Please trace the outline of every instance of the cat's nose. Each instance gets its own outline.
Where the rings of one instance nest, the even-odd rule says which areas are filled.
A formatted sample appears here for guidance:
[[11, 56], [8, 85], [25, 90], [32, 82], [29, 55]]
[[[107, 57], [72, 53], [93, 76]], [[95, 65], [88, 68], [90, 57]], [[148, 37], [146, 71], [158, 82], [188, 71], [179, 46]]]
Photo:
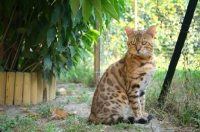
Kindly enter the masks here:
[[141, 49], [142, 48], [137, 48], [137, 53], [139, 54]]

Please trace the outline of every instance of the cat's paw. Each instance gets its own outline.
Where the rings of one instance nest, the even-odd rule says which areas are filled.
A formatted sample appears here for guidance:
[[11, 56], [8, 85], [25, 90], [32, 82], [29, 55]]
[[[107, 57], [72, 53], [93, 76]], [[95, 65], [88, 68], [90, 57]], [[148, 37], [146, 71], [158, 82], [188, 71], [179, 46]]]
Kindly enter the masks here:
[[153, 117], [152, 115], [148, 115], [147, 118], [140, 118], [138, 121], [138, 123], [142, 124], [146, 124], [147, 123], [154, 118]]
[[143, 118], [139, 119], [137, 122], [140, 124], [145, 124], [149, 121], [147, 119]]
[[128, 123], [130, 124], [134, 124], [135, 122], [135, 117], [128, 117]]

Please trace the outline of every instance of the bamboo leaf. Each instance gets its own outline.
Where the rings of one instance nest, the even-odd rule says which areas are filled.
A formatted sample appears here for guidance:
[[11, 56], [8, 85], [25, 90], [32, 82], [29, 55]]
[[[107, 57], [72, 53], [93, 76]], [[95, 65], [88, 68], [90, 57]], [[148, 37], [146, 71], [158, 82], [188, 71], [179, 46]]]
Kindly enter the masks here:
[[119, 20], [119, 17], [113, 5], [107, 0], [101, 0], [103, 10], [107, 13], [111, 15], [114, 19]]
[[55, 68], [53, 68], [53, 73], [56, 78], [60, 77], [58, 75], [58, 70]]
[[63, 62], [61, 63], [66, 63], [68, 61], [66, 57], [65, 57], [61, 54], [60, 54], [56, 56], [57, 60]]
[[52, 67], [52, 63], [50, 54], [47, 54], [44, 58], [44, 69], [51, 69]]
[[66, 15], [64, 15], [63, 22], [63, 27], [66, 33], [66, 30], [69, 25], [68, 22], [68, 16]]
[[90, 0], [92, 4], [98, 13], [98, 14], [102, 14], [101, 8], [102, 4], [101, 6], [101, 1], [99, 0]]
[[102, 17], [101, 5], [102, 7], [101, 2], [100, 0], [91, 0], [91, 2], [94, 7], [94, 12], [96, 16], [99, 21], [100, 27], [101, 30], [100, 31], [102, 30], [103, 27], [102, 24], [103, 26]]
[[75, 54], [75, 48], [72, 46], [68, 47], [70, 48], [71, 57], [73, 57]]
[[44, 45], [44, 46], [41, 51], [41, 54], [39, 55], [44, 56], [48, 53], [49, 49], [48, 47], [47, 49], [47, 45]]
[[116, 0], [113, 4], [116, 11], [119, 17], [120, 15], [120, 7], [119, 9], [120, 5], [119, 7], [119, 2], [117, 1]]
[[100, 33], [102, 31], [103, 27], [102, 14], [99, 14], [95, 8], [94, 11], [94, 12], [99, 22], [100, 29]]
[[[41, 40], [42, 42], [45, 38], [46, 40], [47, 31], [49, 28], [49, 24], [45, 25], [41, 28], [41, 29], [39, 33], [38, 32], [37, 36], [35, 44], [34, 42], [32, 46], [37, 46], [40, 42], [41, 44]], [[35, 36], [34, 36], [30, 36], [33, 37], [34, 37], [33, 40], [34, 38], [35, 40]]]
[[88, 0], [84, 0], [83, 2], [82, 9], [82, 13], [84, 21], [84, 24], [85, 22], [86, 24], [89, 19], [91, 15], [92, 9], [92, 5], [90, 1]]
[[33, 52], [29, 51], [25, 50], [27, 51], [23, 51], [20, 56], [22, 56], [26, 58], [31, 58], [29, 59], [37, 60], [38, 58], [37, 54]]
[[80, 2], [80, 6], [82, 6], [84, 0], [79, 0]]
[[31, 34], [32, 30], [32, 24], [29, 22], [27, 22], [25, 28], [26, 28], [26, 32], [28, 36]]
[[50, 28], [49, 29], [47, 32], [47, 45], [49, 48], [51, 44], [54, 40], [56, 36], [56, 28], [53, 26]]
[[80, 3], [79, 0], [70, 0], [72, 12], [74, 17], [75, 17], [77, 12], [79, 8]]
[[67, 69], [64, 64], [63, 66], [63, 63], [59, 62], [58, 62], [58, 67], [60, 71], [60, 73], [64, 73], [68, 70]]
[[82, 22], [82, 19], [81, 10], [78, 10], [78, 11], [75, 18], [72, 18], [73, 22], [73, 29], [81, 20]]
[[20, 28], [18, 28], [17, 31], [20, 35], [21, 34], [25, 33], [26, 29], [22, 27]]
[[60, 20], [61, 16], [61, 8], [59, 7], [61, 7], [57, 2], [54, 7], [54, 9], [51, 19], [51, 25], [50, 23], [51, 26], [58, 22]]

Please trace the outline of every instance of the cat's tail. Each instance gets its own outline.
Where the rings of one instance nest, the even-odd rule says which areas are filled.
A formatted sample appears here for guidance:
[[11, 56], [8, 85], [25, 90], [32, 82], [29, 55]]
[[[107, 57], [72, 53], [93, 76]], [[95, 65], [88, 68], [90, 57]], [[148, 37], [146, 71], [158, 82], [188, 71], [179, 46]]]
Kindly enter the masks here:
[[151, 115], [149, 115], [146, 119], [142, 118], [138, 118], [140, 119], [133, 117], [135, 116], [126, 118], [122, 117], [124, 116], [115, 115], [111, 115], [107, 118], [98, 118], [96, 117], [92, 114], [90, 114], [88, 122], [89, 121], [90, 123], [97, 124], [101, 124], [112, 125], [120, 123], [124, 123], [133, 124], [135, 123], [144, 124], [148, 123], [151, 119], [152, 121], [153, 116]]

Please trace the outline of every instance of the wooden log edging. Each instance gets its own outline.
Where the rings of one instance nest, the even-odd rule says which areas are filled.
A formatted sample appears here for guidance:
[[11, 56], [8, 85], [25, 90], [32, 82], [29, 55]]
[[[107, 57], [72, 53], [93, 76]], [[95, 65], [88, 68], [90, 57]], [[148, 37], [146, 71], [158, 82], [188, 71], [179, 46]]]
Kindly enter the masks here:
[[52, 101], [56, 96], [56, 79], [52, 74], [50, 82], [50, 86], [46, 83], [45, 79], [42, 78], [42, 74], [40, 73], [32, 72], [34, 73], [12, 72], [0, 72], [0, 105], [22, 105], [36, 104], [42, 102], [48, 101]]

